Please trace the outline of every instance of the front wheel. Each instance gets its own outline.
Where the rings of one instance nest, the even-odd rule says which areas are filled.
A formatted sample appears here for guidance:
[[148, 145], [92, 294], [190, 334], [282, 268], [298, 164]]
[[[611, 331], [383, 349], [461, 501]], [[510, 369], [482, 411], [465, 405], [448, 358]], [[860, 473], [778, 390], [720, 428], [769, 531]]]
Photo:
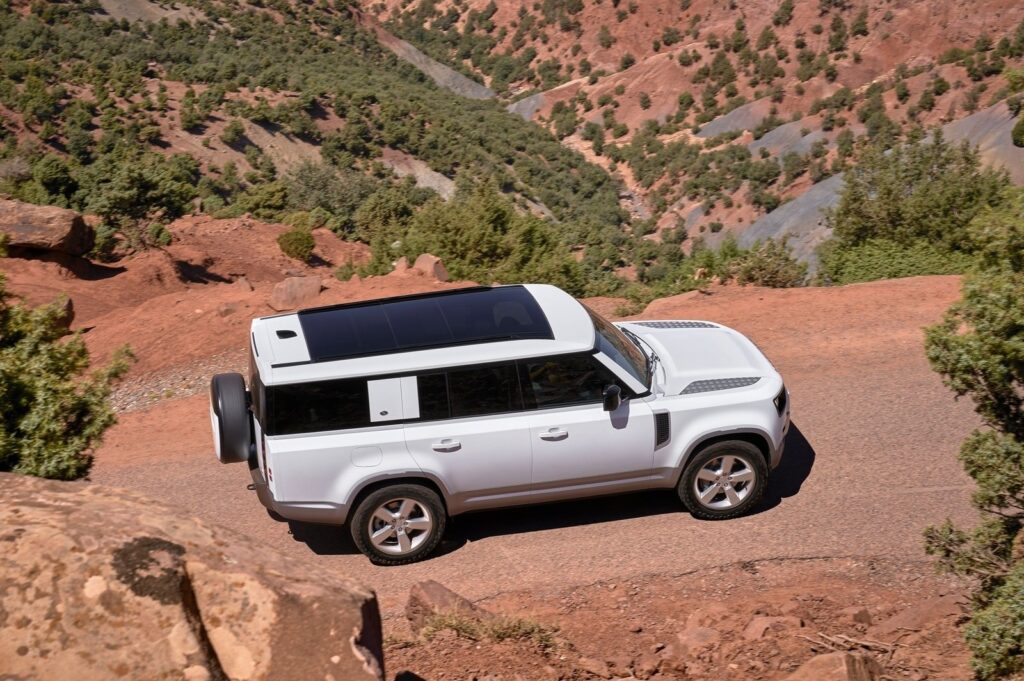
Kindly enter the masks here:
[[749, 442], [734, 440], [715, 443], [696, 454], [687, 465], [681, 477], [678, 487], [678, 495], [695, 517], [708, 520], [728, 519], [742, 515], [758, 504], [764, 494], [767, 485], [768, 471], [764, 456], [758, 448]]
[[355, 509], [350, 522], [350, 528], [356, 547], [376, 565], [400, 565], [415, 562], [425, 558], [436, 548], [444, 533], [446, 522], [446, 512], [440, 499], [434, 491], [424, 486], [412, 484], [399, 484], [380, 488], [366, 496]]

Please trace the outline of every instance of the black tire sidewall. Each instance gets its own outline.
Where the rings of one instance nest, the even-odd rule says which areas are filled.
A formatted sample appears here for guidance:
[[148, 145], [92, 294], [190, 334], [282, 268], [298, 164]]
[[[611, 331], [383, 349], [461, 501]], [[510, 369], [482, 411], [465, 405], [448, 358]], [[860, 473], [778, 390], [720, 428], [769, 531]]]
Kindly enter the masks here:
[[[436, 549], [444, 534], [447, 523], [447, 515], [443, 504], [437, 493], [425, 486], [414, 484], [396, 484], [378, 488], [360, 500], [349, 521], [349, 528], [356, 547], [376, 565], [389, 566], [409, 564], [425, 559]], [[431, 536], [416, 550], [406, 555], [397, 556], [379, 551], [370, 541], [368, 526], [371, 514], [382, 504], [394, 498], [410, 498], [429, 508], [434, 517], [434, 526]]]
[[[767, 488], [768, 478], [768, 467], [763, 453], [752, 443], [740, 440], [731, 440], [714, 443], [700, 450], [690, 458], [680, 478], [677, 491], [680, 498], [694, 517], [706, 520], [723, 520], [744, 515], [757, 506], [761, 501]], [[727, 454], [739, 456], [755, 471], [756, 477], [754, 488], [738, 507], [719, 510], [709, 508], [700, 503], [693, 489], [694, 477], [708, 461]]]
[[213, 434], [219, 440], [220, 460], [224, 463], [242, 463], [250, 458], [252, 446], [252, 425], [244, 379], [240, 374], [236, 373], [216, 374], [211, 380], [211, 404], [219, 422], [219, 431]]

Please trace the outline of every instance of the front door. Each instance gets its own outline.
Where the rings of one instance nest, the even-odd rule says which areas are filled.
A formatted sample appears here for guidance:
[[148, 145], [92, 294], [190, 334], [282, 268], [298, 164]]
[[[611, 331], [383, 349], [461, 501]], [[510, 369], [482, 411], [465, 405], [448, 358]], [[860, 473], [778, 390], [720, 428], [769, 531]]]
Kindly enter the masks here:
[[447, 488], [451, 512], [513, 504], [529, 495], [531, 479], [530, 413], [524, 411], [522, 395], [514, 363], [448, 369], [444, 372], [425, 374], [417, 376], [417, 391], [419, 403], [419, 421], [405, 424], [405, 436], [408, 449], [421, 469], [443, 481]]
[[533, 411], [530, 439], [533, 453], [532, 482], [535, 493], [566, 488], [579, 488], [587, 493], [626, 483], [641, 483], [652, 475], [655, 429], [653, 413], [647, 404], [638, 399], [625, 399], [617, 410], [607, 413], [603, 408], [603, 391], [612, 382], [621, 386], [624, 396], [630, 395], [630, 390], [593, 356], [573, 355], [521, 361], [520, 368], [526, 403]]

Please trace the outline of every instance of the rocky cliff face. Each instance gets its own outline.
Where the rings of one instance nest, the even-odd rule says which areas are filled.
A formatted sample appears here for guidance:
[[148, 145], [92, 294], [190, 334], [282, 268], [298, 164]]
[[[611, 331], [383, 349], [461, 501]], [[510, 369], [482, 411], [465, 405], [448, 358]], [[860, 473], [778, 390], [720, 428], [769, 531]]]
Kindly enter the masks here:
[[166, 679], [254, 681], [272, 679], [372, 680], [384, 678], [380, 621], [375, 594], [354, 581], [308, 567], [227, 530], [202, 523], [131, 492], [93, 485], [54, 482], [0, 473], [0, 679]]

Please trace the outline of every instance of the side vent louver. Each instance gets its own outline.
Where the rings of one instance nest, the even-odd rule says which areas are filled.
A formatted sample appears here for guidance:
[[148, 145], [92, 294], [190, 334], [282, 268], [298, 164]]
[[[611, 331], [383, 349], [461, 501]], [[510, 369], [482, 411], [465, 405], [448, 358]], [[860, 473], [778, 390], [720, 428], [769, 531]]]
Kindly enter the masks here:
[[666, 412], [660, 412], [655, 414], [656, 436], [656, 447], [660, 447], [669, 441], [671, 433], [670, 413]]

